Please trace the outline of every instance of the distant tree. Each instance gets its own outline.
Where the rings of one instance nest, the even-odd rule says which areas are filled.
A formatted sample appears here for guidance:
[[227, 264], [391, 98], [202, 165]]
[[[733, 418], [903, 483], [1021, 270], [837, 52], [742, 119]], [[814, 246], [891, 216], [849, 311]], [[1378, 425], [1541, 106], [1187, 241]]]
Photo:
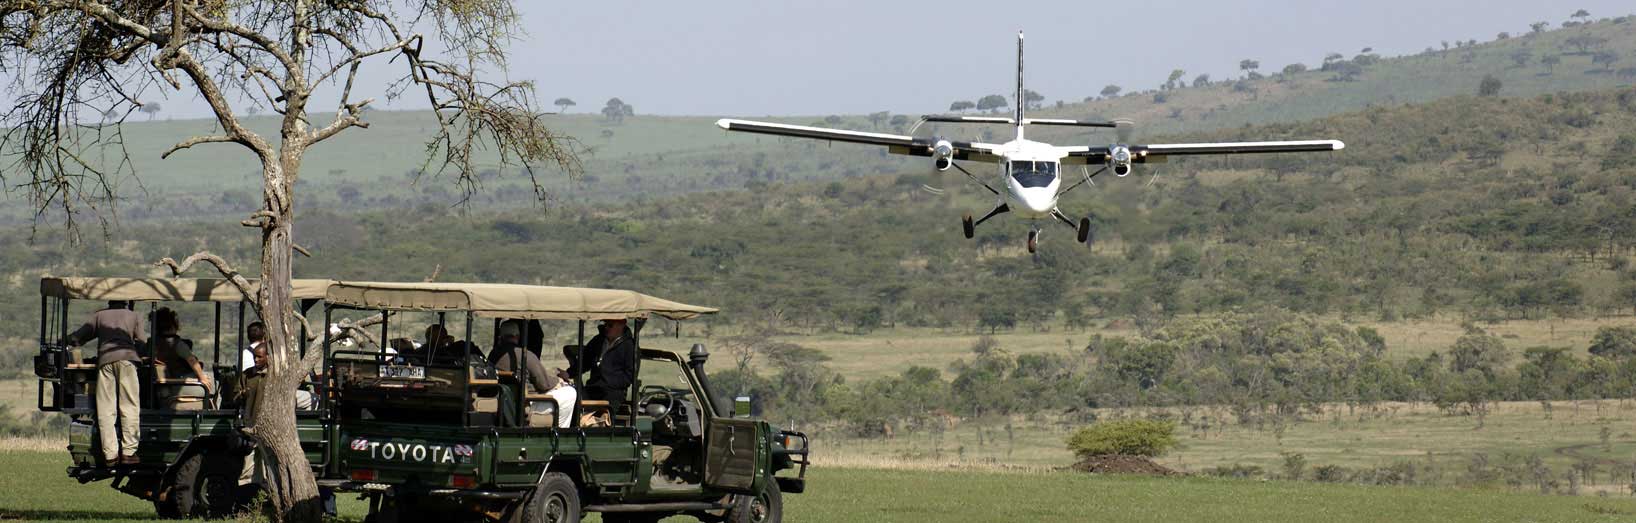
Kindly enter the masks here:
[[901, 129], [908, 124], [909, 119], [907, 115], [898, 114], [892, 116], [888, 124], [895, 128]]
[[142, 103], [139, 111], [147, 115], [150, 121], [162, 110], [161, 103], [154, 101]]
[[832, 126], [841, 124], [843, 120], [840, 116], [836, 115], [829, 115], [824, 118], [824, 123]]
[[1200, 74], [1193, 79], [1192, 84], [1193, 87], [1198, 88], [1209, 86], [1211, 82], [1211, 78], [1209, 74]]
[[616, 135], [612, 129], [604, 129], [599, 132], [600, 137], [606, 140], [612, 140], [610, 139]]
[[1545, 32], [1550, 26], [1549, 22], [1541, 21], [1530, 24], [1530, 35], [1539, 34]]
[[1005, 96], [997, 94], [992, 94], [980, 98], [976, 103], [975, 108], [980, 111], [991, 112], [996, 112], [1000, 109], [1007, 107], [1008, 104]]
[[565, 97], [557, 98], [552, 104], [559, 107], [559, 112], [566, 112], [567, 108], [577, 105], [572, 99]]
[[1450, 42], [1449, 42], [1445, 40], [1441, 42], [1441, 46], [1442, 48], [1446, 53], [1450, 48]]
[[1533, 54], [1531, 50], [1525, 48], [1523, 49], [1519, 49], [1510, 55], [1516, 66], [1517, 67], [1525, 67], [1529, 61], [1533, 58]]
[[1028, 90], [1024, 89], [1024, 100], [1020, 101], [1020, 102], [1025, 104], [1026, 107], [1039, 109], [1041, 102], [1045, 101], [1045, 97], [1039, 93], [1032, 90]]
[[1169, 75], [1164, 86], [1165, 89], [1174, 89], [1180, 87], [1178, 83], [1185, 75], [1187, 71], [1180, 69], [1174, 69]]
[[1545, 56], [1540, 59], [1540, 63], [1545, 66], [1547, 70], [1547, 74], [1551, 74], [1554, 73], [1554, 67], [1561, 63], [1561, 57], [1558, 55], [1553, 54]]
[[1163, 92], [1157, 92], [1153, 94], [1153, 100], [1152, 98], [1154, 104], [1163, 104], [1168, 102], [1168, 94]]
[[1122, 90], [1121, 86], [1110, 84], [1103, 88], [1100, 92], [1101, 95], [1106, 98], [1111, 98], [1118, 95]]
[[1578, 50], [1578, 54], [1589, 54], [1591, 48], [1599, 48], [1607, 43], [1607, 39], [1599, 37], [1582, 35], [1568, 38], [1563, 43]]
[[344, 204], [353, 205], [357, 204], [361, 198], [361, 192], [357, 187], [350, 185], [342, 185], [337, 191], [337, 196]]
[[1599, 327], [1589, 348], [1589, 352], [1595, 355], [1613, 358], [1627, 358], [1636, 355], [1636, 327], [1620, 326]]
[[1326, 55], [1323, 60], [1323, 65], [1326, 67], [1333, 63], [1344, 60], [1344, 55], [1339, 53], [1331, 52]]
[[1577, 9], [1571, 16], [1571, 18], [1579, 20], [1582, 23], [1589, 19], [1591, 15], [1587, 10], [1583, 9]]
[[1591, 63], [1602, 65], [1605, 71], [1611, 72], [1614, 64], [1620, 60], [1620, 56], [1617, 52], [1610, 50], [1605, 51], [1601, 51], [1592, 56]]
[[1282, 74], [1286, 76], [1291, 76], [1305, 72], [1308, 70], [1307, 66], [1301, 63], [1293, 63], [1286, 66], [1282, 69]]
[[881, 111], [879, 112], [870, 113], [867, 117], [871, 123], [873, 128], [878, 129], [881, 124], [889, 120], [890, 116], [890, 111]]
[[625, 117], [634, 115], [634, 109], [617, 97], [608, 99], [600, 113], [609, 121], [616, 123], [623, 123]]
[[1509, 32], [1501, 32], [1496, 35], [1496, 40], [1508, 40], [1511, 36]]
[[1248, 74], [1255, 74], [1260, 66], [1259, 61], [1251, 59], [1243, 59], [1239, 65], [1240, 69]]
[[962, 112], [970, 110], [976, 107], [976, 104], [970, 101], [961, 100], [951, 103], [948, 111], [955, 112]]
[[1365, 47], [1360, 50], [1360, 54], [1368, 54], [1373, 52], [1373, 48], [1371, 47]]
[[107, 122], [112, 121], [118, 118], [119, 114], [118, 110], [114, 108], [109, 108], [101, 113], [103, 122]]
[[1461, 373], [1471, 370], [1479, 371], [1491, 377], [1504, 368], [1511, 355], [1501, 339], [1476, 328], [1468, 328], [1467, 333], [1459, 338], [1449, 350], [1450, 360], [1450, 370], [1455, 373]]
[[1501, 81], [1492, 75], [1486, 75], [1479, 84], [1478, 91], [1479, 96], [1497, 96], [1501, 90], [1503, 86]]

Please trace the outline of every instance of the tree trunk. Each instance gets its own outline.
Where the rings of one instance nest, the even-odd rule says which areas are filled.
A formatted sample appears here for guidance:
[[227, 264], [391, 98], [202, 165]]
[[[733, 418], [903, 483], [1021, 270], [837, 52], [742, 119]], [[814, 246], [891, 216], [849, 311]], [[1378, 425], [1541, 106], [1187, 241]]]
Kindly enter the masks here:
[[[295, 324], [292, 294], [293, 262], [293, 188], [306, 146], [303, 140], [307, 130], [300, 110], [291, 110], [286, 115], [282, 132], [282, 144], [277, 157], [264, 159], [264, 203], [272, 216], [262, 227], [262, 265], [260, 298], [268, 339], [271, 368], [254, 409], [256, 424], [255, 436], [261, 448], [261, 464], [270, 505], [269, 514], [274, 521], [315, 522], [322, 520], [322, 508], [310, 464], [301, 448], [295, 421], [295, 392], [310, 371], [301, 362], [300, 348], [305, 340], [297, 340], [300, 330]], [[304, 107], [304, 101], [293, 95], [289, 107]]]

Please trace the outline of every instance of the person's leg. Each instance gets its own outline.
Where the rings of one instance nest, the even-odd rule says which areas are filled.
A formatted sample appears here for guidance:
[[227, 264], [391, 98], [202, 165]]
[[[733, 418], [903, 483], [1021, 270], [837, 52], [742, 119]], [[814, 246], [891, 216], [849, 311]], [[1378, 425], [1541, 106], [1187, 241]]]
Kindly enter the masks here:
[[118, 378], [114, 365], [103, 365], [98, 368], [97, 381], [95, 389], [95, 403], [96, 425], [103, 461], [111, 462], [117, 459], [120, 448], [118, 428]]
[[296, 394], [296, 399], [295, 401], [297, 410], [312, 410], [314, 407], [314, 395], [311, 391], [297, 389]]
[[571, 426], [572, 414], [576, 401], [577, 392], [572, 386], [562, 386], [548, 392], [547, 396], [551, 397], [555, 402], [557, 406], [557, 426], [560, 428], [568, 428]]
[[120, 427], [120, 447], [123, 454], [132, 460], [136, 457], [140, 425], [139, 399], [140, 389], [135, 364], [129, 361], [121, 361], [113, 364], [118, 370], [118, 412]]

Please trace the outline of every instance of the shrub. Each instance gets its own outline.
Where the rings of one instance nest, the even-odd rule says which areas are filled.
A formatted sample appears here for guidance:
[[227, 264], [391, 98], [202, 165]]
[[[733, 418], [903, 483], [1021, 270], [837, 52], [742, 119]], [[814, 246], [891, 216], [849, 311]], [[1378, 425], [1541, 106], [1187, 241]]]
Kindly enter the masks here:
[[1101, 455], [1131, 455], [1153, 457], [1162, 455], [1176, 444], [1174, 422], [1143, 420], [1122, 420], [1099, 423], [1080, 429], [1067, 439], [1067, 447], [1079, 458]]
[[1243, 478], [1254, 478], [1262, 476], [1264, 471], [1261, 467], [1253, 465], [1238, 464], [1234, 464], [1230, 466], [1223, 465], [1203, 470], [1203, 473], [1210, 476], [1245, 479]]

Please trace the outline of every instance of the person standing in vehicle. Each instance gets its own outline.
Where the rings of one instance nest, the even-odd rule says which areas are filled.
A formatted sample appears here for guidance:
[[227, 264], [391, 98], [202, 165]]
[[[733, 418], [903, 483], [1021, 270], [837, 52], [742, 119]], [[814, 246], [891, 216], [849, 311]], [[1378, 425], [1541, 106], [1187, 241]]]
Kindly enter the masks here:
[[498, 371], [516, 372], [515, 358], [522, 357], [528, 373], [528, 385], [531, 392], [548, 395], [556, 404], [558, 427], [567, 428], [571, 420], [570, 416], [578, 393], [573, 387], [565, 385], [560, 377], [548, 373], [538, 355], [522, 345], [521, 334], [525, 326], [522, 320], [511, 319], [502, 323], [499, 330], [499, 339], [495, 349], [490, 352], [488, 360]]
[[250, 344], [241, 352], [240, 365], [240, 370], [245, 371], [255, 366], [253, 353], [256, 348], [264, 343], [266, 339], [266, 332], [264, 324], [258, 321], [249, 324], [245, 329], [246, 337]]
[[98, 341], [97, 362], [98, 374], [95, 392], [96, 423], [104, 466], [125, 465], [139, 463], [136, 457], [139, 422], [139, 388], [136, 365], [141, 359], [136, 349], [146, 337], [143, 331], [141, 316], [128, 309], [128, 301], [110, 301], [105, 309], [97, 311], [81, 326], [62, 341], [64, 345], [79, 346], [94, 338]]
[[168, 308], [162, 308], [155, 313], [154, 326], [156, 332], [152, 344], [152, 354], [156, 362], [162, 365], [165, 379], [183, 380], [190, 378], [196, 378], [202, 385], [186, 385], [176, 389], [160, 391], [164, 396], [166, 407], [175, 410], [202, 410], [213, 386], [212, 379], [192, 352], [193, 342], [179, 336], [179, 318], [176, 312]]
[[[592, 369], [583, 394], [585, 399], [607, 401], [614, 412], [618, 411], [635, 377], [636, 365], [636, 351], [635, 344], [626, 331], [626, 320], [622, 318], [604, 321], [597, 334], [585, 345], [587, 366]], [[572, 367], [560, 376], [567, 380], [583, 372], [576, 367]], [[577, 365], [578, 361], [572, 361], [571, 365]]]

